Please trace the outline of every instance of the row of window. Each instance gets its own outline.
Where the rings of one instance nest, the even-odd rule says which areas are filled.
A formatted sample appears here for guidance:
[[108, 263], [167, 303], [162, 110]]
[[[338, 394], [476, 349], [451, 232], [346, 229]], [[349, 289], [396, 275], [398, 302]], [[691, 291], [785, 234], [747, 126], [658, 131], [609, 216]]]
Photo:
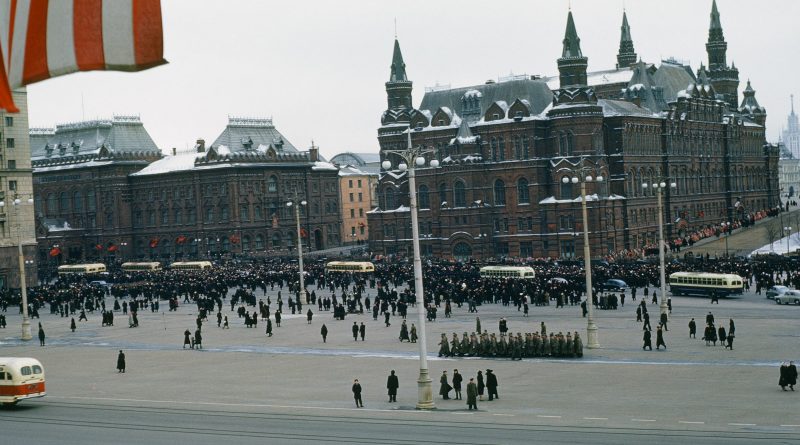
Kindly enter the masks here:
[[42, 201], [41, 196], [36, 197], [34, 200], [37, 213], [43, 213], [49, 216], [53, 216], [60, 213], [62, 214], [71, 212], [78, 213], [85, 211], [91, 212], [96, 211], [96, 195], [93, 189], [85, 191], [63, 192], [58, 194], [52, 193], [48, 194], [45, 202], [46, 208], [42, 209]]
[[[452, 191], [453, 197], [453, 207], [467, 207], [466, 186], [465, 181], [459, 179], [454, 182]], [[507, 201], [506, 196], [506, 184], [502, 179], [496, 179], [493, 185], [493, 199], [494, 205], [499, 206], [506, 205]], [[525, 178], [519, 178], [516, 185], [517, 191], [517, 204], [529, 204], [530, 200], [529, 181]], [[384, 189], [382, 208], [391, 210], [398, 207], [399, 203], [396, 199], [396, 192], [394, 187], [390, 186]], [[430, 191], [427, 185], [421, 185], [418, 190], [417, 201], [419, 209], [430, 209]], [[441, 183], [438, 188], [438, 198], [440, 202], [439, 206], [444, 206], [448, 201], [448, 191], [446, 183]]]

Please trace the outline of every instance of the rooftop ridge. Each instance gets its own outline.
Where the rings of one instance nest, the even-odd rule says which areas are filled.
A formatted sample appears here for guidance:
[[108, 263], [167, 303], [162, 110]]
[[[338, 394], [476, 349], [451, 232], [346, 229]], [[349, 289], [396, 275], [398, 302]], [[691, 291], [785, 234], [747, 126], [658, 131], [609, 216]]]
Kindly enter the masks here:
[[255, 127], [274, 128], [273, 119], [272, 117], [256, 117], [238, 116], [234, 116], [228, 115], [228, 126], [245, 127]]

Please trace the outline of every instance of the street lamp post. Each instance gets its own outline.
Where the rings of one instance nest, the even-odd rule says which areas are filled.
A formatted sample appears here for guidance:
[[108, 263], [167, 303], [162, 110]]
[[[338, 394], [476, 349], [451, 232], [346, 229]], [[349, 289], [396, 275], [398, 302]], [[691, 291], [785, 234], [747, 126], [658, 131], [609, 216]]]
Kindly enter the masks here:
[[[401, 172], [408, 171], [411, 222], [412, 228], [413, 263], [414, 269], [416, 302], [418, 307], [420, 371], [418, 379], [418, 401], [415, 408], [428, 410], [436, 408], [433, 401], [432, 382], [428, 371], [427, 358], [426, 329], [425, 330], [426, 315], [419, 238], [419, 230], [417, 210], [417, 202], [415, 180], [415, 168], [424, 166], [426, 161], [424, 155], [434, 151], [420, 147], [413, 147], [411, 143], [411, 130], [409, 127], [407, 148], [403, 150], [382, 150], [386, 154], [393, 154], [401, 158], [402, 162], [397, 166]], [[389, 170], [393, 166], [390, 160], [384, 160], [381, 164], [384, 170]], [[429, 162], [431, 167], [436, 168], [440, 165], [438, 160], [434, 159]]]
[[[665, 258], [664, 247], [665, 249], [663, 226], [663, 192], [667, 186], [666, 182], [662, 181], [658, 183], [653, 183], [649, 185], [645, 183], [641, 186], [646, 190], [648, 187], [654, 190], [657, 196], [658, 211], [659, 244], [658, 248], [659, 252], [660, 278], [660, 286], [661, 294], [660, 313], [668, 316], [668, 307], [666, 299], [665, 263]], [[677, 184], [673, 182], [669, 184], [670, 188], [675, 189]]]
[[286, 204], [288, 208], [294, 206], [296, 219], [297, 241], [298, 258], [299, 268], [299, 293], [302, 304], [308, 304], [306, 290], [304, 284], [304, 270], [302, 248], [302, 241], [300, 221], [300, 206], [307, 206], [307, 200], [298, 200], [296, 196], [294, 199], [289, 201]]
[[603, 175], [591, 176], [589, 167], [582, 167], [570, 172], [577, 175], [570, 178], [567, 176], [562, 177], [562, 182], [575, 184], [580, 183], [581, 191], [581, 204], [583, 227], [584, 261], [585, 277], [587, 316], [587, 348], [599, 348], [598, 333], [598, 328], [594, 321], [593, 310], [591, 263], [591, 254], [588, 231], [588, 217], [586, 197], [586, 182], [601, 182], [604, 180]]
[[723, 233], [725, 241], [725, 253], [726, 259], [729, 255], [728, 240], [728, 237], [730, 233], [730, 227], [731, 223], [729, 222], [724, 222], [722, 223], [723, 229]]
[[[18, 207], [22, 202], [18, 197], [13, 200], [15, 218], [18, 226], [18, 241], [17, 245], [18, 249], [18, 261], [23, 314], [21, 339], [26, 341], [32, 339], [31, 329], [28, 311], [26, 274], [25, 267], [25, 262], [22, 245], [21, 225], [19, 222]], [[5, 207], [5, 202], [0, 200], [0, 208]], [[29, 198], [27, 201], [28, 204], [33, 204], [33, 199]]]
[[788, 256], [790, 252], [790, 240], [792, 227], [790, 226], [786, 226], [788, 227], [784, 227], [784, 233], [786, 233], [786, 235], [787, 255]]

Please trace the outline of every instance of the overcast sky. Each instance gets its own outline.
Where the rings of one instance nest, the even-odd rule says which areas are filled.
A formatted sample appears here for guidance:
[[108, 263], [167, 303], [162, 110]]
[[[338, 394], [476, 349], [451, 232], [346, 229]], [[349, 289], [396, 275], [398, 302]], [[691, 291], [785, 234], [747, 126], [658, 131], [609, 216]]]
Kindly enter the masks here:
[[[163, 149], [192, 147], [198, 137], [212, 142], [226, 126], [228, 116], [273, 117], [276, 126], [298, 149], [305, 150], [313, 139], [327, 158], [342, 151], [377, 152], [376, 130], [386, 103], [384, 84], [389, 78], [395, 22], [409, 77], [414, 83], [414, 106], [419, 104], [426, 87], [442, 84], [456, 87], [476, 84], [510, 74], [557, 75], [556, 59], [560, 56], [568, 5], [567, 0], [482, 1], [464, 0], [406, 1], [346, 0], [326, 1], [162, 0], [165, 55], [170, 64], [139, 73], [79, 73], [38, 83], [28, 88], [30, 126], [44, 126], [121, 114], [138, 114], [157, 145]], [[741, 74], [740, 93], [750, 78], [758, 100], [768, 111], [768, 139], [776, 140], [789, 112], [789, 94], [800, 93], [800, 60], [797, 56], [800, 42], [800, 0], [718, 0], [718, 5], [728, 47], [728, 62], [734, 61]], [[711, 0], [626, 0], [625, 4], [636, 51], [644, 61], [654, 63], [671, 56], [690, 63], [694, 69], [707, 59], [706, 46]], [[572, 0], [571, 4], [584, 55], [589, 58], [589, 71], [613, 68], [618, 47], [623, 0]]]

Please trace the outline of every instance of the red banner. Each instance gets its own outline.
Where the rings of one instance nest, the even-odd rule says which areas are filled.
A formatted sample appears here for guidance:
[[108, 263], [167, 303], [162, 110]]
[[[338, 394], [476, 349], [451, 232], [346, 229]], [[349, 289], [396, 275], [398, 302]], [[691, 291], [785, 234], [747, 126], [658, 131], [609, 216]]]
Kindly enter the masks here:
[[111, 244], [107, 249], [108, 252], [112, 252], [112, 253], [117, 251], [118, 250], [118, 246], [114, 244]]
[[155, 248], [158, 246], [159, 242], [160, 241], [156, 238], [154, 238], [150, 240], [149, 244], [150, 248]]
[[52, 257], [60, 256], [61, 252], [60, 248], [56, 247], [54, 247], [50, 250], [49, 255]]

